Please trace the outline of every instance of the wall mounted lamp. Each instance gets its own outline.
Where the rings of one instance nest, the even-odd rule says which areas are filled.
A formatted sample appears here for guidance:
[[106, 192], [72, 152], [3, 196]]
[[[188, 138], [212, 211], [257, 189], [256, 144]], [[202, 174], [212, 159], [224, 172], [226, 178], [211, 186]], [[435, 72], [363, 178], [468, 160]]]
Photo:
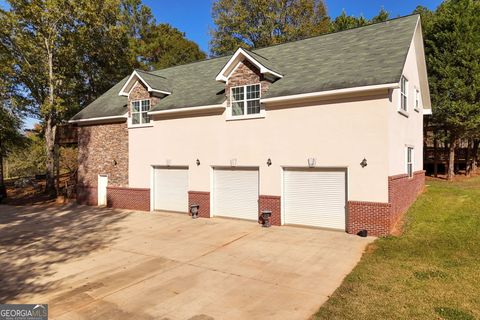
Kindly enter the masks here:
[[235, 158], [234, 158], [230, 160], [230, 164], [232, 167], [236, 167], [237, 163], [237, 159]]
[[314, 158], [308, 158], [308, 166], [311, 168], [315, 167], [316, 163], [316, 159]]
[[360, 164], [362, 168], [366, 167], [368, 165], [367, 162], [366, 158], [364, 158], [361, 162]]
[[270, 158], [268, 158], [267, 163], [266, 161], [267, 166], [271, 166], [272, 162]]
[[196, 165], [199, 166], [200, 165], [200, 161], [198, 158], [196, 161]]

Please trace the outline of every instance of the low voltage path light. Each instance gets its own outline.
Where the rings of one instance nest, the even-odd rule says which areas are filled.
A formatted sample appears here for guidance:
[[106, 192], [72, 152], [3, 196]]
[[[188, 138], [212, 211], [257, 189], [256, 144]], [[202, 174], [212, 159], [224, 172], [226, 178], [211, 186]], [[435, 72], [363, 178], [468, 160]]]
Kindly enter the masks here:
[[193, 204], [191, 205], [190, 206], [190, 212], [192, 216], [192, 219], [194, 219], [198, 218], [199, 205], [197, 204]]

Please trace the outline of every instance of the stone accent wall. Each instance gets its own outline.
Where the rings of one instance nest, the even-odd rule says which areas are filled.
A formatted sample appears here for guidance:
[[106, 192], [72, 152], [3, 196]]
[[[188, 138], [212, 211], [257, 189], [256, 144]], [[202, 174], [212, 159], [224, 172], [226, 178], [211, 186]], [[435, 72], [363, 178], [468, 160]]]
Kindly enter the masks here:
[[108, 174], [108, 186], [128, 187], [128, 134], [127, 123], [122, 123], [80, 126], [78, 134], [78, 161], [79, 165], [78, 172], [78, 184], [88, 187], [97, 187], [98, 174]]
[[227, 99], [228, 106], [230, 106], [230, 88], [238, 86], [246, 85], [250, 85], [254, 84], [261, 83], [261, 96], [268, 90], [270, 83], [259, 71], [252, 63], [247, 60], [242, 61], [236, 69], [231, 75], [225, 87], [225, 92]]
[[80, 184], [78, 185], [77, 186], [77, 202], [80, 204], [95, 206], [98, 204], [98, 194], [97, 189], [96, 187], [86, 186]]
[[[268, 210], [272, 211], [272, 214], [270, 219], [270, 223], [273, 225], [280, 226], [281, 224], [281, 197], [279, 196], [259, 195], [259, 216], [260, 218], [262, 210]], [[259, 222], [261, 220], [259, 217]]]
[[137, 82], [134, 86], [130, 92], [128, 99], [128, 107], [129, 117], [131, 114], [131, 102], [135, 100], [145, 100], [149, 99], [150, 101], [150, 108], [152, 108], [157, 104], [160, 99], [160, 98], [152, 96], [151, 96], [146, 87], [143, 83], [139, 82]]
[[127, 209], [145, 211], [150, 211], [150, 189], [146, 188], [133, 188], [111, 187], [107, 187], [107, 206], [109, 207]]
[[188, 191], [188, 198], [189, 208], [186, 208], [190, 215], [190, 205], [197, 204], [199, 205], [199, 211], [198, 216], [204, 218], [210, 218], [210, 192], [196, 191]]
[[404, 174], [392, 176], [388, 177], [389, 199], [389, 203], [384, 203], [348, 201], [347, 226], [347, 232], [355, 234], [364, 229], [368, 231], [369, 235], [380, 236], [385, 236], [390, 234], [392, 230], [408, 209], [415, 201], [418, 195], [424, 190], [425, 180], [425, 171], [417, 171], [411, 178]]

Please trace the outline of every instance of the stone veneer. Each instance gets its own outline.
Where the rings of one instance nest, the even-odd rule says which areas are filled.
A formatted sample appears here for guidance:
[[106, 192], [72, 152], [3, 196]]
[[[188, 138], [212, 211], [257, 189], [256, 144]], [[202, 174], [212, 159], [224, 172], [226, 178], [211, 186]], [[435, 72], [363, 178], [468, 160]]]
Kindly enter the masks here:
[[124, 187], [128, 187], [128, 131], [126, 122], [121, 123], [81, 126], [78, 128], [78, 179], [79, 185], [86, 187], [97, 187], [98, 174], [108, 174], [108, 186]]
[[225, 92], [228, 104], [229, 106], [230, 100], [230, 88], [238, 86], [246, 85], [250, 85], [254, 84], [261, 83], [261, 96], [268, 90], [270, 83], [259, 71], [252, 63], [247, 60], [242, 61], [244, 62], [240, 62], [238, 66], [234, 72], [230, 77], [225, 87]]

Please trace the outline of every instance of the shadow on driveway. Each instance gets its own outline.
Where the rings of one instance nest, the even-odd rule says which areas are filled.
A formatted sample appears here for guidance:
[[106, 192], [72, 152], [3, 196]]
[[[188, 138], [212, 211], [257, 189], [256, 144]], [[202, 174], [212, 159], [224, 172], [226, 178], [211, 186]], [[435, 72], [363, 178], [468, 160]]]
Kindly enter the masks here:
[[50, 276], [54, 273], [51, 267], [55, 264], [60, 263], [87, 255], [93, 251], [104, 248], [117, 239], [122, 228], [116, 224], [125, 218], [131, 213], [123, 211], [93, 207], [72, 205], [64, 206], [45, 205], [37, 206], [14, 206], [0, 205], [0, 303], [7, 303], [17, 298], [22, 294], [31, 294], [40, 293], [56, 287], [56, 282], [40, 282], [39, 279]]

